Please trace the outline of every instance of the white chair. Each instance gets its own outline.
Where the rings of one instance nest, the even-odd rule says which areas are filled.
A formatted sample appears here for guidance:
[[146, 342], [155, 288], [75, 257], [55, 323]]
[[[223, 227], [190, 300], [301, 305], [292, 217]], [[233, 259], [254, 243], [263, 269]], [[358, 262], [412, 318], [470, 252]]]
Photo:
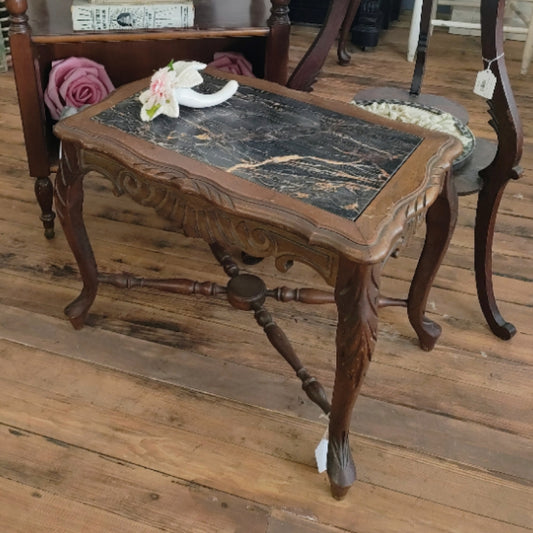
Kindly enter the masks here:
[[522, 59], [521, 68], [521, 74], [525, 75], [528, 71], [528, 69], [533, 57], [533, 8], [532, 8], [528, 22], [527, 18], [520, 9], [514, 0], [513, 2], [510, 2], [510, 6], [519, 19], [520, 18], [527, 28], [527, 32]]
[[[519, 2], [514, 0], [508, 3], [508, 10], [512, 12], [523, 24], [523, 26], [504, 26], [504, 33], [526, 35], [521, 66], [521, 74], [526, 74], [533, 56], [533, 10], [531, 15], [527, 16], [521, 8]], [[466, 0], [444, 0], [440, 3], [438, 0], [433, 2], [431, 26], [458, 28], [472, 30], [480, 30], [480, 24], [477, 22], [463, 22], [455, 20], [436, 19], [437, 7], [439, 4], [454, 7], [472, 7], [479, 8], [479, 2], [474, 2]], [[420, 28], [420, 23], [423, 0], [415, 0], [413, 10], [409, 35], [407, 59], [411, 62], [414, 60], [418, 43]], [[527, 2], [533, 0], [521, 0], [521, 2]]]

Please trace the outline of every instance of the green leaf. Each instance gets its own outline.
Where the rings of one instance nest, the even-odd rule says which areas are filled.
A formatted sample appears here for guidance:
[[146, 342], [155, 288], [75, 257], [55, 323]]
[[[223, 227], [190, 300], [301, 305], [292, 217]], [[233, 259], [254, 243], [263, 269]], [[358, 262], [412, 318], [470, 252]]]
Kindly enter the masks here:
[[157, 111], [161, 106], [161, 104], [157, 103], [149, 109], [146, 110], [146, 112], [148, 116], [150, 119], [153, 118], [153, 117]]

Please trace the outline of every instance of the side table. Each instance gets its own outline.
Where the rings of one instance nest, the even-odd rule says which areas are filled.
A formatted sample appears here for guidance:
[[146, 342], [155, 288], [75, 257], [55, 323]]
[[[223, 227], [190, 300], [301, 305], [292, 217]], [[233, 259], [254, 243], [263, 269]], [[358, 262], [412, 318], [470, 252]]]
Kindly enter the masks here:
[[[350, 105], [325, 100], [264, 81], [241, 78], [238, 93], [224, 104], [204, 110], [181, 108], [179, 120], [161, 116], [149, 123], [140, 121], [138, 95], [150, 82], [147, 78], [121, 88], [105, 101], [58, 123], [54, 129], [63, 146], [55, 186], [56, 209], [83, 279], [82, 293], [64, 310], [75, 328], [82, 327], [102, 281], [123, 287], [144, 286], [188, 294], [225, 295], [233, 307], [252, 311], [272, 344], [298, 375], [307, 394], [330, 417], [327, 468], [333, 496], [342, 499], [357, 476], [348, 441], [351, 412], [376, 344], [379, 306], [397, 305], [405, 306], [422, 348], [432, 350], [441, 328], [425, 316], [425, 306], [431, 285], [452, 234], [457, 214], [457, 199], [450, 176], [451, 162], [463, 149], [453, 138], [384, 120]], [[206, 241], [230, 278], [226, 287], [193, 280], [144, 280], [127, 275], [99, 272], [83, 220], [83, 178], [89, 171], [97, 171], [112, 181], [117, 194], [125, 193], [172, 222], [177, 231]], [[263, 306], [267, 297], [311, 303], [335, 302], [338, 312], [335, 379], [331, 405], [322, 387], [304, 367], [286, 337]], [[332, 295], [311, 289], [267, 289], [259, 277], [242, 273], [228, 252], [234, 248], [254, 257], [274, 256], [277, 269], [285, 272], [296, 260], [311, 266], [335, 289]], [[407, 298], [399, 300], [380, 295], [380, 274], [385, 260], [399, 249], [425, 218], [427, 223], [426, 240]], [[228, 76], [212, 71], [206, 74], [203, 87], [208, 93], [218, 89]]]

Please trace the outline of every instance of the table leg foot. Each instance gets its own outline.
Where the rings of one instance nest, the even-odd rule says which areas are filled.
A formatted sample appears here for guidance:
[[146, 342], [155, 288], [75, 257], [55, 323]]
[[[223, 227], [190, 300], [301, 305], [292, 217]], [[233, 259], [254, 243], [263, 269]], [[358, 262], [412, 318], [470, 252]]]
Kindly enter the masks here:
[[437, 323], [426, 317], [423, 317], [421, 321], [417, 325], [415, 329], [419, 340], [419, 344], [421, 349], [425, 351], [431, 351], [434, 347], [442, 332], [441, 326]]
[[345, 497], [349, 490], [350, 486], [346, 487], [340, 487], [334, 483], [330, 481], [331, 492], [332, 496], [337, 500], [341, 501]]
[[485, 317], [490, 328], [494, 335], [503, 340], [509, 340], [515, 335], [517, 331], [516, 327], [512, 323], [505, 321], [502, 316], [492, 316], [487, 313], [486, 312]]
[[357, 477], [356, 473], [356, 469], [350, 449], [348, 435], [346, 435], [339, 440], [334, 438], [330, 438], [328, 448], [328, 456], [327, 460], [328, 474], [332, 496], [336, 499], [340, 500], [344, 498]]
[[89, 310], [94, 300], [94, 296], [90, 294], [87, 294], [85, 290], [82, 290], [82, 293], [73, 301], [65, 307], [64, 312], [68, 318], [74, 329], [81, 329], [83, 326], [87, 317]]

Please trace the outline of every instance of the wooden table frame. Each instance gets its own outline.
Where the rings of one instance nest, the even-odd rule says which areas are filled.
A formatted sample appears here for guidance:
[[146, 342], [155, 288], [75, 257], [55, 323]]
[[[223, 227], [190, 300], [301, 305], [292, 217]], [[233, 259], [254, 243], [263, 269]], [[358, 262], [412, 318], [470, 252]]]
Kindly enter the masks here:
[[[82, 293], [64, 310], [73, 326], [80, 329], [96, 296], [100, 276], [83, 219], [83, 178], [89, 171], [96, 171], [110, 180], [118, 193], [126, 193], [139, 203], [152, 207], [188, 236], [201, 238], [213, 246], [235, 247], [257, 257], [274, 256], [277, 269], [285, 272], [294, 261], [302, 261], [314, 268], [334, 289], [334, 299], [338, 312], [335, 379], [330, 414], [327, 468], [333, 497], [341, 499], [357, 477], [348, 439], [351, 412], [376, 344], [379, 307], [393, 302], [380, 295], [380, 276], [383, 264], [391, 254], [399, 249], [425, 218], [427, 225], [425, 244], [407, 298], [401, 301], [424, 349], [432, 349], [440, 333], [440, 327], [425, 316], [425, 307], [432, 282], [449, 243], [457, 216], [457, 200], [450, 174], [450, 163], [461, 150], [459, 143], [451, 138], [404, 125], [392, 126], [397, 130], [415, 132], [424, 139], [355, 222], [238, 177], [232, 174], [102, 124], [90, 118], [148, 86], [148, 79], [121, 88], [105, 101], [57, 124], [54, 131], [62, 141], [62, 153], [55, 185], [56, 208], [67, 239], [78, 264], [83, 282]], [[325, 100], [260, 80], [239, 79], [241, 83], [389, 127], [390, 122], [348, 105]]]

